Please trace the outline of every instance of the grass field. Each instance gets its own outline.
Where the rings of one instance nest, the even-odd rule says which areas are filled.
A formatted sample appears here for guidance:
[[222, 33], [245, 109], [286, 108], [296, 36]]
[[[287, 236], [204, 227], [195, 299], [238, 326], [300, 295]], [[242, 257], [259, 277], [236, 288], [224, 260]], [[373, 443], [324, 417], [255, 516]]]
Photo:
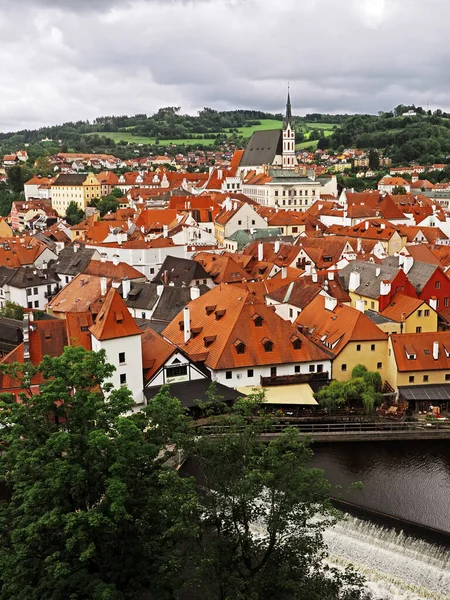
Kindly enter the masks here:
[[[99, 134], [112, 139], [117, 143], [121, 141], [138, 144], [155, 144], [155, 137], [137, 136], [132, 135], [132, 126], [120, 132], [99, 132]], [[239, 128], [237, 130], [242, 137], [248, 138], [256, 131], [275, 129], [281, 129], [283, 125], [283, 121], [272, 119], [262, 119], [259, 125]], [[210, 145], [214, 144], [214, 139], [160, 139], [160, 145], [165, 146], [170, 144], [181, 145], [195, 145], [197, 144]], [[303, 130], [306, 135], [314, 128], [323, 130], [325, 136], [331, 135], [336, 126], [335, 124], [325, 123], [311, 123], [304, 124]], [[311, 142], [306, 141], [296, 145], [296, 149], [304, 148], [310, 146], [317, 147], [317, 141]], [[232, 134], [229, 129], [224, 133]]]

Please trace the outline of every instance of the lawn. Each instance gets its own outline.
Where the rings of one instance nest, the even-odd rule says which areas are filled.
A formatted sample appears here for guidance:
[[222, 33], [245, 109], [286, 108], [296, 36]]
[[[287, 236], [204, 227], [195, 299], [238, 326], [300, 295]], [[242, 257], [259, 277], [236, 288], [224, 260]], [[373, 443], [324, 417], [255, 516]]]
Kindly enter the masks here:
[[[112, 139], [117, 143], [121, 141], [138, 144], [155, 144], [155, 138], [143, 136], [135, 136], [131, 134], [133, 127], [125, 128], [119, 132], [99, 132], [99, 134]], [[238, 134], [247, 139], [256, 131], [276, 129], [281, 129], [284, 121], [272, 119], [262, 119], [259, 125], [237, 128]], [[180, 145], [196, 145], [200, 144], [207, 145], [212, 145], [215, 140], [211, 139], [160, 139], [160, 146], [166, 146], [171, 144]], [[336, 124], [310, 122], [312, 123], [302, 123], [304, 133], [306, 134], [313, 129], [323, 130], [325, 136], [330, 135], [337, 126]], [[303, 148], [310, 146], [317, 147], [317, 142], [309, 142], [307, 141], [296, 145], [296, 149]], [[224, 133], [231, 135], [232, 131], [228, 129]]]

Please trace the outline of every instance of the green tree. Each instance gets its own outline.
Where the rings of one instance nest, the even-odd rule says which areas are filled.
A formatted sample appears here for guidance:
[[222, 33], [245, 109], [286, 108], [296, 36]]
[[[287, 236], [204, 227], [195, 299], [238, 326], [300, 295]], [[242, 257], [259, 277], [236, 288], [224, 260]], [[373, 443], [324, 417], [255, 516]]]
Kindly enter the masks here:
[[[71, 598], [95, 600], [122, 600], [141, 597], [144, 592], [156, 599], [167, 600], [175, 598], [181, 584], [180, 571], [182, 564], [181, 543], [189, 537], [189, 516], [195, 503], [195, 494], [190, 480], [181, 478], [176, 470], [164, 468], [162, 464], [168, 438], [177, 439], [176, 430], [186, 425], [179, 403], [166, 401], [165, 397], [156, 398], [153, 416], [145, 412], [136, 415], [131, 412], [133, 401], [127, 388], [113, 389], [106, 382], [115, 368], [105, 363], [105, 352], [94, 353], [78, 348], [66, 348], [62, 356], [55, 358], [45, 357], [38, 370], [43, 380], [38, 395], [22, 394], [20, 404], [8, 394], [1, 395], [0, 410], [0, 481], [10, 489], [10, 499], [0, 502], [0, 599], [5, 600], [65, 600]], [[13, 365], [15, 376], [27, 370], [27, 365]]]
[[265, 415], [255, 415], [255, 408], [264, 399], [258, 396], [245, 400], [240, 400], [228, 414], [215, 418], [214, 422], [218, 435], [214, 437], [204, 435], [198, 438], [193, 451], [199, 466], [202, 485], [199, 551], [198, 556], [200, 598], [211, 600], [263, 600], [269, 598], [280, 600], [334, 600], [346, 598], [360, 598], [360, 579], [350, 570], [342, 572], [324, 566], [325, 549], [322, 538], [323, 529], [336, 520], [337, 515], [329, 501], [331, 487], [320, 470], [308, 468], [312, 453], [308, 442], [300, 438], [297, 431], [292, 429], [266, 444], [259, 439], [262, 432], [271, 423]]
[[0, 316], [9, 318], [14, 319], [21, 320], [23, 319], [24, 311], [23, 307], [19, 304], [11, 301], [6, 301], [4, 306], [0, 310]]
[[35, 164], [35, 169], [36, 173], [44, 177], [48, 177], [54, 174], [53, 168], [48, 157], [49, 156], [41, 156], [36, 159]]
[[406, 188], [403, 186], [395, 186], [392, 191], [392, 194], [395, 195], [403, 195], [407, 194]]
[[350, 381], [333, 381], [327, 386], [322, 387], [314, 396], [321, 406], [332, 412], [338, 408], [348, 407], [352, 405], [362, 404], [367, 414], [371, 416], [375, 407], [382, 403], [383, 397], [381, 393], [382, 385], [382, 380], [379, 373], [368, 371], [364, 365], [358, 364], [353, 368]]
[[378, 169], [380, 161], [378, 152], [376, 150], [372, 149], [371, 149], [368, 156], [369, 162], [369, 167], [370, 169], [375, 171]]
[[67, 208], [65, 216], [65, 220], [71, 225], [75, 225], [81, 222], [85, 218], [85, 214], [83, 210], [79, 208], [76, 202], [72, 201]]

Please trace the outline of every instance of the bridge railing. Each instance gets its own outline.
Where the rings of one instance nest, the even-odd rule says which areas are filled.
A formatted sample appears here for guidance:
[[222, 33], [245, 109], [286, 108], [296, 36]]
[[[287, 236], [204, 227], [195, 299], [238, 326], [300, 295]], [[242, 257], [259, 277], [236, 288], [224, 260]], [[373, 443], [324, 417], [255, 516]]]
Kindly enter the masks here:
[[[446, 430], [450, 430], [450, 421], [434, 422], [404, 422], [400, 423], [396, 422], [382, 423], [359, 422], [353, 423], [280, 423], [274, 424], [262, 430], [261, 434], [277, 434], [289, 428], [296, 428], [299, 432], [307, 434], [322, 433], [336, 434], [341, 433], [365, 433], [415, 431]], [[201, 435], [220, 435], [226, 433], [230, 428], [222, 425], [203, 425], [197, 428], [197, 432]]]

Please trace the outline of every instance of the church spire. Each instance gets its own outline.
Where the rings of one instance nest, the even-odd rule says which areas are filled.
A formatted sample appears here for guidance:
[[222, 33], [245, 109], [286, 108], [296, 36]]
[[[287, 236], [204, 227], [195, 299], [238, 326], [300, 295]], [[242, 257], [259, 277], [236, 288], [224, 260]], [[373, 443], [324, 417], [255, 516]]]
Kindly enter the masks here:
[[292, 125], [292, 112], [290, 96], [290, 87], [288, 83], [288, 93], [287, 98], [286, 109], [285, 124], [284, 122], [285, 128], [288, 124]]

